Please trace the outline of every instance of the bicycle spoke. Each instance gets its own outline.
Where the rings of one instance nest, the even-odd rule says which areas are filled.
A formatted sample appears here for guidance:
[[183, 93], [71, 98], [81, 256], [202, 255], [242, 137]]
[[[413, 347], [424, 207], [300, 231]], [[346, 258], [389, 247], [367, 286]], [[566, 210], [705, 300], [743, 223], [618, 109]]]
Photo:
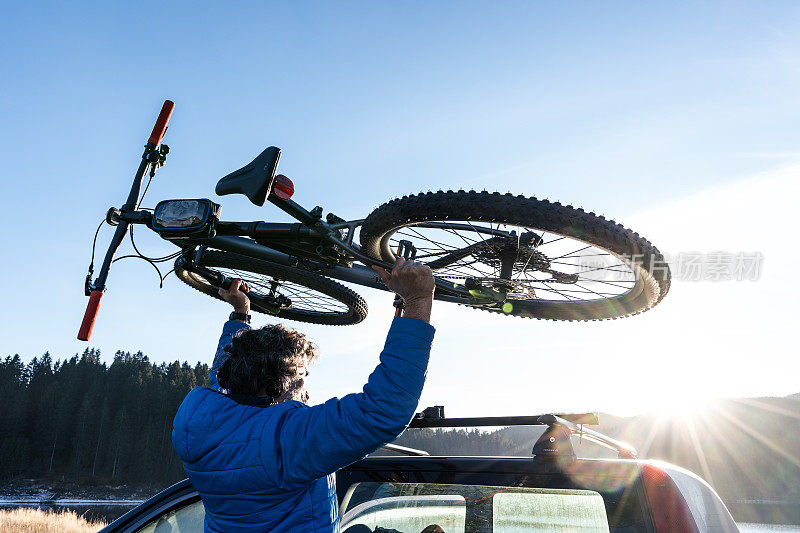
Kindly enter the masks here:
[[537, 249], [542, 247], [553, 243], [568, 238], [564, 236], [560, 236], [550, 241], [544, 242], [542, 242], [537, 248]]
[[[414, 232], [418, 237], [438, 246], [439, 247], [443, 250], [447, 251], [444, 244], [440, 243], [429, 238], [424, 236], [418, 232], [415, 228], [410, 227], [406, 229]], [[409, 235], [405, 236], [411, 237], [413, 237]]]
[[[459, 283], [471, 278], [489, 287], [500, 287], [512, 299], [577, 302], [619, 297], [629, 291], [638, 278], [630, 266], [606, 250], [570, 237], [535, 228], [499, 222], [467, 220], [440, 220], [435, 227], [408, 226], [401, 228], [388, 238], [393, 247], [402, 239], [412, 240], [417, 251], [416, 259], [426, 262], [441, 262], [434, 275]], [[508, 251], [514, 252], [510, 280], [499, 281], [503, 255]], [[585, 260], [605, 256], [614, 257], [610, 265], [582, 264]], [[537, 244], [523, 242], [523, 235], [534, 233]], [[606, 280], [588, 276], [594, 273], [611, 278]], [[448, 264], [441, 264], [448, 261], [447, 256], [454, 259]]]
[[[292, 302], [291, 308], [305, 313], [332, 314], [340, 314], [348, 310], [347, 305], [328, 295], [302, 285], [267, 276], [263, 276], [231, 268], [232, 269], [219, 269], [229, 277], [242, 279], [255, 293], [268, 298], [282, 294]], [[278, 282], [275, 295], [272, 294], [274, 282]]]
[[451, 228], [445, 228], [445, 230], [457, 236], [462, 239], [467, 246], [470, 246], [477, 243], [477, 241], [470, 242], [460, 233], [459, 233]]
[[601, 298], [604, 298], [604, 296], [592, 290], [582, 286], [580, 283], [576, 283], [577, 286], [582, 288], [594, 294], [595, 294]]
[[587, 249], [592, 248], [592, 246], [590, 245], [585, 246], [585, 247], [570, 253], [560, 256], [553, 258], [551, 258], [551, 261], [562, 258], [571, 256], [574, 254]]
[[[583, 281], [589, 281], [603, 283], [616, 286], [622, 288], [630, 289], [630, 287], [621, 286], [614, 283], [603, 280], [589, 279]], [[620, 283], [635, 283], [636, 280], [631, 280], [629, 281], [620, 281]]]
[[[590, 268], [586, 270], [575, 272], [575, 274], [579, 274], [587, 272], [602, 270], [606, 270], [614, 272], [632, 273], [629, 269], [623, 270], [617, 270], [612, 267], [625, 266], [624, 264], [620, 263], [619, 265], [614, 265], [602, 267]], [[580, 267], [585, 267], [589, 265], [587, 265], [559, 262], [561, 261], [551, 261], [552, 264], [556, 264], [569, 266]]]
[[[564, 292], [545, 286], [533, 288], [534, 292], [540, 290], [548, 291], [549, 292], [553, 292], [559, 295], [564, 297], [566, 299], [570, 299], [574, 300], [575, 298], [563, 293]], [[542, 280], [528, 280], [536, 283], [542, 283]]]

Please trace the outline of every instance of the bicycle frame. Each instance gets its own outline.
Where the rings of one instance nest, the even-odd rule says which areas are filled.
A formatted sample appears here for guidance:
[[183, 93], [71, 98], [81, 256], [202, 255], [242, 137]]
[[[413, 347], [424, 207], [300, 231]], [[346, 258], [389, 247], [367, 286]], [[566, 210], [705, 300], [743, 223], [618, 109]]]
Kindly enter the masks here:
[[[327, 222], [322, 220], [322, 208], [317, 207], [310, 211], [291, 200], [268, 194], [268, 200], [298, 221], [298, 223], [242, 222], [218, 221], [215, 226], [215, 235], [207, 238], [183, 239], [176, 243], [172, 238], [163, 237], [185, 251], [183, 255], [187, 268], [192, 269], [213, 284], [221, 283], [225, 289], [230, 280], [220, 274], [199, 266], [199, 258], [206, 247], [235, 253], [292, 268], [305, 268], [339, 280], [383, 290], [389, 290], [370, 266], [376, 265], [391, 271], [392, 264], [369, 257], [353, 241], [355, 230], [363, 223], [363, 219], [344, 221], [329, 213]], [[164, 144], [159, 147], [175, 104], [167, 99], [163, 106], [147, 144], [126, 201], [120, 209], [111, 208], [106, 215], [107, 223], [117, 226], [97, 277], [92, 283], [93, 267], [90, 263], [84, 289], [90, 298], [78, 335], [79, 340], [89, 340], [114, 256], [131, 224], [143, 224], [154, 230], [150, 211], [136, 209], [143, 179], [149, 168], [151, 178], [170, 150]], [[436, 299], [457, 303], [468, 303], [474, 306], [503, 304], [506, 295], [486, 287], [461, 286], [436, 277]], [[418, 225], [422, 227], [445, 227], [454, 228], [453, 224], [430, 222]], [[499, 236], [508, 236], [508, 233], [498, 230], [486, 230]], [[270, 303], [262, 305], [269, 310]]]
[[[250, 239], [239, 236], [225, 235], [219, 235], [205, 241], [202, 246], [227, 251], [284, 266], [298, 267], [298, 257], [282, 252], [268, 246], [259, 244]], [[310, 270], [335, 279], [381, 290], [388, 290], [374, 270], [365, 265], [354, 264], [350, 266], [334, 265], [316, 262], [312, 262]], [[465, 290], [458, 291], [452, 284], [439, 279], [435, 279], [437, 286], [437, 299], [457, 303], [474, 302], [474, 298]], [[285, 236], [285, 232], [278, 228], [271, 228], [258, 234], [260, 238], [267, 238], [271, 235]], [[390, 269], [392, 265], [363, 256], [372, 264], [380, 266], [386, 265]], [[359, 256], [363, 254], [352, 245], [353, 249]], [[292, 223], [285, 226], [294, 226]]]
[[[370, 266], [375, 265], [391, 270], [392, 264], [371, 257], [361, 252], [360, 247], [353, 242], [354, 231], [363, 223], [363, 219], [327, 223], [321, 220], [322, 208], [317, 207], [311, 212], [290, 199], [286, 199], [270, 194], [267, 200], [300, 222], [298, 223], [242, 222], [220, 221], [216, 227], [217, 236], [199, 243], [216, 249], [232, 252], [285, 266], [297, 267], [298, 253], [316, 263], [316, 271], [336, 279], [382, 290], [388, 290]], [[437, 300], [455, 303], [469, 303], [474, 306], [502, 304], [506, 297], [504, 293], [482, 286], [460, 286], [434, 276]], [[304, 238], [319, 239], [346, 253], [326, 263], [321, 243], [313, 252], [297, 245], [297, 241]], [[416, 225], [422, 228], [475, 229], [469, 225], [449, 223], [428, 222]], [[510, 233], [497, 229], [483, 228], [485, 232], [496, 236], [509, 237]], [[346, 230], [346, 238], [337, 238], [337, 231]], [[354, 259], [368, 266], [353, 264]], [[275, 248], [284, 248], [284, 252]]]
[[[311, 262], [309, 269], [335, 279], [383, 290], [388, 290], [374, 270], [368, 267], [375, 265], [391, 270], [392, 264], [366, 256], [353, 241], [355, 229], [361, 225], [363, 219], [326, 223], [318, 216], [291, 200], [284, 200], [270, 195], [269, 201], [299, 221], [299, 223], [243, 222], [219, 221], [216, 226], [216, 236], [206, 239], [199, 239], [191, 242], [190, 247], [200, 246], [231, 252], [284, 266], [297, 268], [301, 257]], [[464, 288], [456, 288], [452, 283], [436, 278], [437, 299], [456, 303], [475, 302], [475, 298]], [[295, 243], [301, 239], [315, 240], [326, 243], [345, 252], [331, 261], [325, 261], [322, 244], [312, 251]], [[443, 224], [433, 222], [419, 225], [425, 227], [443, 227]], [[346, 230], [346, 238], [338, 238], [336, 233], [341, 230]], [[353, 260], [359, 260], [364, 265], [354, 264]], [[498, 230], [498, 234], [507, 235]], [[317, 207], [316, 212], [322, 213]]]

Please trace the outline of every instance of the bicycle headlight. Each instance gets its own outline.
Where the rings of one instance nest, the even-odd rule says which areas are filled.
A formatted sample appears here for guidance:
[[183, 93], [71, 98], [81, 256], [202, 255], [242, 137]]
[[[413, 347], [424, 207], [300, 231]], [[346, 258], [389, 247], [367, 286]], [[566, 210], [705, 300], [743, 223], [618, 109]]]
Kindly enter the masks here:
[[208, 199], [179, 199], [175, 200], [165, 200], [158, 203], [154, 211], [152, 221], [152, 228], [166, 238], [206, 238], [214, 235], [214, 228], [220, 212], [220, 205], [213, 202]]

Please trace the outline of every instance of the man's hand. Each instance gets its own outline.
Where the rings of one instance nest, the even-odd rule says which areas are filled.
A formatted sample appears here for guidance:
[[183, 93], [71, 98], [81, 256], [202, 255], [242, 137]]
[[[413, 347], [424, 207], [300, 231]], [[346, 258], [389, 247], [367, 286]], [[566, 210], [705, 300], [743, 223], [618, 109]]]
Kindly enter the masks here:
[[405, 306], [404, 316], [429, 322], [435, 286], [433, 275], [431, 270], [428, 266], [413, 260], [408, 260], [398, 257], [390, 273], [378, 266], [372, 266], [390, 290], [396, 293], [403, 299]]
[[236, 279], [231, 282], [230, 288], [227, 290], [220, 288], [219, 293], [220, 297], [232, 305], [235, 312], [239, 313], [250, 314], [250, 300], [244, 291], [249, 290], [248, 286], [240, 279]]

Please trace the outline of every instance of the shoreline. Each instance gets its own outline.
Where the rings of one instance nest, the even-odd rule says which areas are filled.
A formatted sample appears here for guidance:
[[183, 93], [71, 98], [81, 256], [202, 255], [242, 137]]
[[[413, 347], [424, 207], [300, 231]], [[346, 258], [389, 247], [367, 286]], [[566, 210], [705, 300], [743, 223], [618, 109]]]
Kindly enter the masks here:
[[62, 507], [95, 505], [110, 506], [136, 506], [147, 500], [111, 500], [101, 499], [97, 500], [75, 499], [60, 499], [42, 500], [32, 499], [10, 500], [0, 499], [0, 507], [29, 506], [35, 505], [40, 506], [57, 506]]
[[[52, 478], [21, 478], [0, 482], [0, 509], [19, 507], [50, 508], [69, 508], [89, 512], [112, 520], [130, 509], [139, 505], [165, 488], [152, 485], [128, 485], [106, 484], [96, 481], [75, 482]], [[723, 501], [738, 523], [789, 525], [800, 527], [800, 501], [772, 499], [743, 498]]]
[[37, 504], [46, 505], [137, 505], [145, 501], [165, 488], [151, 485], [130, 485], [108, 484], [89, 482], [81, 483], [48, 478], [22, 478], [0, 482], [0, 505], [6, 506], [13, 505], [33, 505]]

